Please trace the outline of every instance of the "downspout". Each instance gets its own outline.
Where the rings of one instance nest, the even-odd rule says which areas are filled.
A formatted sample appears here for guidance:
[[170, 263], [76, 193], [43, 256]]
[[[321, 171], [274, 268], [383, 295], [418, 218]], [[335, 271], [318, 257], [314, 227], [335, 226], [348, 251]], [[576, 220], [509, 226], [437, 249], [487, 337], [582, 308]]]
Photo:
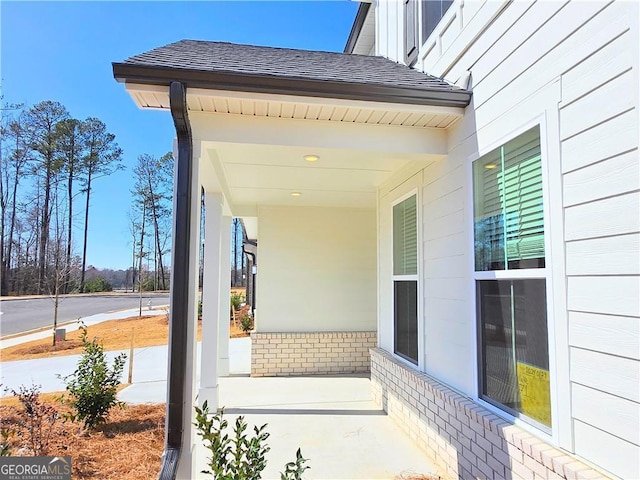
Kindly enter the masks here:
[[189, 301], [189, 286], [193, 281], [189, 273], [190, 242], [191, 236], [190, 215], [192, 202], [191, 195], [191, 188], [193, 172], [192, 158], [193, 154], [192, 135], [187, 110], [185, 85], [179, 82], [171, 82], [170, 87], [170, 108], [177, 136], [177, 146], [175, 200], [173, 222], [173, 246], [169, 348], [168, 399], [166, 414], [165, 443], [159, 480], [175, 480], [182, 448], [183, 424], [183, 415], [185, 403], [185, 374], [188, 348], [187, 341]]
[[[245, 239], [243, 242], [243, 250], [246, 255], [251, 256], [252, 260], [253, 267], [257, 268], [257, 256], [256, 252], [257, 248], [257, 241], [248, 239], [245, 233]], [[252, 278], [252, 300], [251, 311], [252, 317], [255, 313], [256, 295], [256, 285], [255, 283], [256, 277], [255, 273], [251, 272]], [[250, 250], [246, 249], [249, 248]]]

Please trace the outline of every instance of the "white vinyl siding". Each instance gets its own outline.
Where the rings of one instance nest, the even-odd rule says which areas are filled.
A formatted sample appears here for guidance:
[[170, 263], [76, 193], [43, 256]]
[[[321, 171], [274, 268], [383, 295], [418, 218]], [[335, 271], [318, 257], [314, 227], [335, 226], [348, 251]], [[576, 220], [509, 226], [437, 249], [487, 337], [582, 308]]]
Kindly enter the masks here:
[[621, 5], [612, 5], [606, 9], [620, 13], [609, 29], [617, 28], [618, 35], [601, 49], [563, 74], [560, 116], [565, 225], [569, 322], [571, 351], [572, 415], [575, 420], [576, 452], [624, 478], [637, 478], [640, 474], [640, 439], [638, 433], [640, 406], [640, 298], [640, 164], [638, 160], [638, 61], [633, 59], [633, 43], [638, 43], [637, 31], [628, 30]]
[[[425, 314], [425, 371], [472, 396], [476, 382], [470, 376], [469, 365], [475, 364], [472, 289], [453, 287], [467, 280], [473, 267], [471, 243], [473, 224], [464, 205], [471, 205], [471, 176], [467, 166], [471, 159], [496, 147], [511, 132], [542, 118], [542, 136], [547, 135], [548, 175], [549, 220], [554, 248], [548, 267], [553, 284], [550, 326], [551, 353], [557, 356], [557, 384], [552, 377], [552, 399], [560, 410], [551, 441], [623, 478], [640, 478], [640, 448], [619, 419], [633, 417], [640, 407], [635, 397], [622, 397], [627, 401], [615, 402], [621, 392], [603, 382], [610, 373], [623, 378], [637, 393], [638, 349], [640, 290], [640, 165], [638, 161], [638, 108], [639, 8], [637, 2], [463, 2], [455, 1], [418, 55], [417, 68], [455, 83], [469, 71], [474, 99], [463, 120], [448, 129], [449, 153], [447, 158], [423, 170], [422, 203], [422, 225], [424, 253], [424, 277], [432, 286], [451, 280], [451, 286], [424, 290]], [[380, 33], [379, 54], [398, 59], [393, 50], [400, 25], [385, 14], [394, 2], [379, 2], [377, 22]], [[584, 407], [603, 397], [618, 409], [609, 423], [585, 414]], [[587, 367], [600, 363], [604, 371], [586, 376]], [[593, 447], [607, 441], [606, 448]]]

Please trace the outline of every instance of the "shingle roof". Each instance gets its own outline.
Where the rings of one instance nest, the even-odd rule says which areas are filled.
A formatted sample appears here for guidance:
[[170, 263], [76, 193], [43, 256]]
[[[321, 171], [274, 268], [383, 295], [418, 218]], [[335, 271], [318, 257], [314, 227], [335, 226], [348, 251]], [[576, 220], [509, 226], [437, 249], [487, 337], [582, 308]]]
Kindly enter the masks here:
[[[385, 58], [353, 54], [280, 48], [207, 41], [182, 40], [129, 58], [121, 63], [114, 63], [114, 74], [119, 80], [136, 81], [157, 79], [168, 80], [172, 71], [181, 82], [186, 78], [193, 79], [192, 86], [202, 86], [212, 79], [214, 84], [222, 79], [242, 87], [245, 81], [252, 82], [251, 88], [256, 91], [255, 83], [258, 79], [265, 85], [303, 85], [310, 93], [320, 95], [329, 90], [333, 93], [342, 91], [344, 98], [356, 98], [359, 94], [353, 92], [369, 90], [360, 96], [380, 95], [380, 101], [405, 101], [409, 103], [430, 103], [436, 105], [466, 106], [470, 100], [471, 93], [436, 77], [425, 74]], [[228, 84], [217, 88], [231, 89], [232, 85]]]
[[459, 89], [438, 78], [424, 74], [406, 66], [381, 57], [319, 51], [314, 51], [205, 41], [183, 40], [128, 58], [124, 63], [131, 64], [215, 72], [229, 72], [253, 75], [269, 75], [294, 78], [398, 86], [414, 88], [443, 89], [450, 90]]

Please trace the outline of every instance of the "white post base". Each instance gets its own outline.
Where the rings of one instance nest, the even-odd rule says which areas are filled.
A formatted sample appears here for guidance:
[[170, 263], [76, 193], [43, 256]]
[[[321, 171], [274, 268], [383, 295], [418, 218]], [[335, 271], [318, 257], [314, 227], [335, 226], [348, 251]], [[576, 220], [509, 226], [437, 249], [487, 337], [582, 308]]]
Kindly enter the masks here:
[[198, 403], [201, 408], [205, 401], [207, 401], [210, 413], [215, 413], [219, 407], [219, 397], [218, 384], [214, 387], [204, 387], [199, 389], [198, 396]]
[[228, 356], [227, 358], [219, 358], [218, 361], [218, 373], [219, 377], [228, 377], [230, 373], [229, 360]]

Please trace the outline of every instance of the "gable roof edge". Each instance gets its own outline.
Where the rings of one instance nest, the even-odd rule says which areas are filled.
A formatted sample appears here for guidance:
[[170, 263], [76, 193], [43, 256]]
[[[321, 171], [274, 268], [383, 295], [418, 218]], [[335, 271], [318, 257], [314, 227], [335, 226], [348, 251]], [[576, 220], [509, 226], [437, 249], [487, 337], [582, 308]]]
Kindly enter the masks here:
[[352, 54], [358, 39], [361, 32], [371, 6], [371, 3], [362, 2], [359, 6], [348, 38], [344, 49], [344, 53]]
[[466, 107], [471, 101], [471, 92], [463, 89], [446, 90], [441, 88], [419, 89], [387, 85], [352, 83], [341, 81], [317, 80], [283, 76], [216, 71], [206, 71], [165, 67], [137, 65], [113, 62], [112, 66], [115, 79], [119, 82], [167, 86], [173, 81], [183, 82], [187, 88], [196, 88], [243, 91], [272, 94], [284, 94], [296, 96], [306, 96], [392, 103], [454, 107]]

